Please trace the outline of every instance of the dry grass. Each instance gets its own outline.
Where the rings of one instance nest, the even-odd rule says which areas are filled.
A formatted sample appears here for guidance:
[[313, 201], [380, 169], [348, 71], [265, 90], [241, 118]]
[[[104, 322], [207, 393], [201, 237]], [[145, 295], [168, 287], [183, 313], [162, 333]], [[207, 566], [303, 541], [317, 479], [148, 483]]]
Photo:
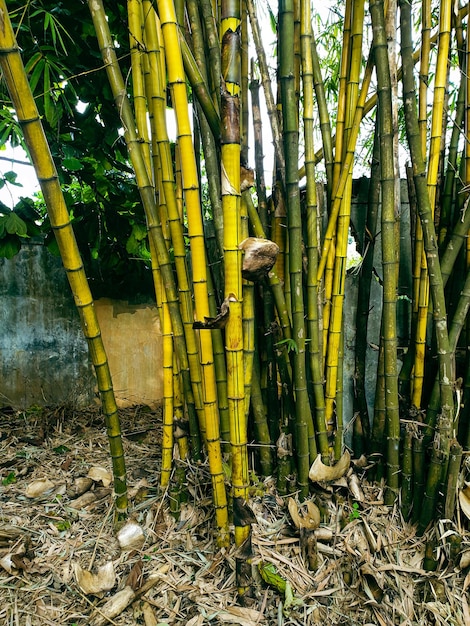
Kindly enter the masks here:
[[[63, 408], [54, 411], [4, 412], [0, 414], [1, 474], [0, 561], [0, 624], [15, 626], [31, 625], [116, 624], [172, 625], [239, 624], [243, 626], [288, 624], [369, 625], [470, 625], [468, 602], [470, 537], [459, 522], [441, 522], [432, 532], [436, 542], [437, 571], [429, 573], [423, 569], [424, 540], [415, 536], [414, 528], [402, 522], [397, 512], [382, 505], [380, 488], [363, 485], [364, 500], [358, 509], [351, 506], [351, 483], [343, 482], [327, 490], [318, 490], [314, 496], [322, 511], [322, 524], [313, 542], [292, 527], [285, 501], [277, 496], [269, 481], [254, 487], [251, 505], [258, 521], [253, 527], [255, 599], [250, 607], [237, 607], [234, 549], [218, 550], [215, 542], [208, 467], [186, 465], [189, 500], [177, 521], [169, 514], [168, 499], [158, 492], [160, 428], [159, 415], [139, 408], [122, 411], [133, 519], [144, 529], [145, 543], [136, 550], [122, 551], [113, 526], [112, 491], [95, 480], [87, 491], [90, 502], [77, 501], [72, 490], [94, 465], [110, 469], [106, 436], [98, 410], [79, 411]], [[111, 560], [113, 576], [109, 591], [85, 594], [77, 583], [77, 566], [93, 572]], [[284, 594], [264, 582], [258, 572], [258, 562], [274, 564], [280, 577], [289, 583], [296, 600], [286, 611]], [[119, 601], [127, 590], [127, 608], [118, 607], [119, 615], [106, 621], [100, 613], [108, 601]], [[48, 479], [46, 492], [31, 498], [37, 479]], [[461, 552], [457, 557], [451, 553], [450, 538], [462, 537]], [[314, 569], [307, 568], [308, 559], [317, 561]]]

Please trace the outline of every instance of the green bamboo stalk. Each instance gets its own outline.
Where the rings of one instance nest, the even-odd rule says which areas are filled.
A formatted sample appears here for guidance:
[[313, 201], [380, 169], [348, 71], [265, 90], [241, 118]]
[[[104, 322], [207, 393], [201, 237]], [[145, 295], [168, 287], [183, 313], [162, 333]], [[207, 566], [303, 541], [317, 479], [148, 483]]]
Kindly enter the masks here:
[[251, 408], [253, 416], [253, 424], [256, 440], [259, 446], [258, 451], [258, 456], [261, 474], [265, 477], [272, 475], [273, 471], [272, 455], [271, 451], [272, 445], [269, 429], [267, 414], [265, 404], [262, 397], [260, 382], [259, 359], [255, 358], [254, 363], [251, 391]]
[[413, 439], [412, 445], [413, 459], [413, 496], [412, 515], [411, 519], [412, 523], [417, 523], [420, 517], [422, 507], [426, 476], [426, 470], [425, 466], [426, 462], [424, 442], [422, 435], [419, 433], [415, 433]]
[[126, 514], [128, 505], [125, 462], [118, 411], [113, 390], [111, 376], [91, 293], [75, 238], [70, 218], [60, 186], [56, 170], [27, 78], [4, 0], [0, 0], [0, 11], [2, 27], [0, 29], [0, 64], [10, 96], [24, 134], [25, 141], [41, 187], [53, 231], [55, 235], [63, 263], [79, 314], [82, 328], [87, 341], [92, 362], [95, 369], [106, 425], [111, 454], [116, 498], [116, 513], [118, 518]]
[[444, 507], [444, 519], [452, 519], [455, 512], [455, 507], [462, 457], [462, 446], [455, 440], [451, 442], [450, 451], [450, 455], [449, 464], [444, 496], [445, 500]]
[[385, 388], [386, 427], [387, 447], [386, 452], [387, 474], [387, 488], [385, 499], [386, 504], [392, 504], [397, 496], [400, 483], [400, 467], [399, 458], [400, 426], [398, 393], [396, 304], [398, 272], [396, 250], [395, 180], [391, 86], [384, 18], [384, 6], [382, 0], [371, 0], [370, 9], [373, 31], [373, 44], [377, 73], [378, 94], [381, 172], [382, 206], [381, 228], [382, 232], [383, 298], [383, 333]]
[[221, 65], [221, 58], [220, 45], [218, 35], [216, 19], [213, 12], [214, 7], [211, 0], [198, 0], [201, 14], [201, 19], [203, 24], [205, 37], [207, 44], [208, 68], [209, 69], [208, 82], [211, 91], [212, 97], [216, 110], [220, 111], [220, 87]]
[[380, 189], [379, 137], [376, 119], [370, 180], [369, 184], [366, 223], [362, 251], [362, 259], [360, 270], [356, 316], [355, 367], [355, 379], [354, 412], [358, 417], [354, 423], [359, 422], [362, 435], [360, 442], [353, 434], [353, 448], [356, 455], [360, 457], [363, 447], [369, 451], [371, 443], [370, 438], [371, 428], [366, 396], [366, 358], [368, 345], [367, 338], [370, 307], [370, 295], [374, 262], [374, 253], [379, 211]]
[[[182, 55], [185, 72], [191, 85], [193, 92], [197, 99], [202, 111], [204, 114], [215, 139], [218, 139], [220, 134], [220, 119], [210, 94], [206, 81], [196, 60], [194, 57], [190, 48], [181, 32], [179, 30], [179, 42], [181, 46]], [[192, 31], [193, 36], [196, 31]]]
[[422, 535], [436, 514], [436, 505], [438, 497], [438, 491], [440, 483], [442, 469], [443, 457], [442, 453], [437, 445], [434, 445], [432, 451], [427, 478], [422, 501], [419, 506], [418, 518], [417, 535]]
[[266, 56], [262, 42], [261, 31], [259, 22], [257, 18], [255, 6], [253, 0], [246, 0], [246, 4], [248, 12], [255, 47], [257, 55], [266, 104], [272, 132], [275, 157], [279, 168], [281, 172], [285, 172], [285, 167], [283, 145], [277, 112], [271, 85]]
[[253, 136], [255, 159], [256, 185], [258, 204], [258, 212], [264, 232], [269, 236], [268, 207], [264, 169], [263, 138], [262, 125], [262, 121], [259, 92], [260, 88], [260, 82], [255, 76], [255, 65], [252, 59], [251, 68], [251, 79], [249, 87], [251, 94], [252, 112]]
[[279, 6], [280, 26], [280, 38], [283, 43], [279, 51], [280, 61], [280, 78], [282, 105], [283, 134], [286, 169], [286, 190], [289, 245], [289, 270], [292, 294], [292, 310], [293, 338], [297, 347], [293, 356], [294, 385], [296, 400], [296, 454], [298, 474], [299, 497], [303, 499], [308, 496], [309, 449], [309, 436], [312, 420], [307, 390], [305, 365], [305, 334], [302, 277], [302, 230], [298, 173], [299, 136], [298, 129], [298, 107], [296, 103], [294, 71], [294, 0], [280, 0]]
[[302, 72], [304, 100], [303, 118], [304, 128], [306, 187], [305, 209], [307, 217], [307, 238], [306, 243], [308, 260], [307, 273], [307, 320], [309, 340], [309, 359], [313, 391], [315, 403], [315, 423], [318, 446], [324, 463], [329, 463], [329, 448], [325, 415], [325, 401], [323, 387], [322, 362], [320, 347], [320, 331], [318, 311], [319, 287], [317, 279], [318, 253], [318, 240], [317, 231], [319, 218], [318, 214], [316, 188], [313, 138], [314, 128], [314, 113], [313, 100], [314, 74], [312, 52], [311, 10], [309, 2], [301, 1], [301, 21], [300, 25], [301, 35]]
[[246, 6], [246, 2], [241, 2], [241, 21], [240, 25], [241, 31], [241, 72], [240, 95], [241, 102], [240, 123], [241, 127], [240, 132], [240, 142], [241, 146], [240, 153], [240, 158], [241, 164], [248, 164], [248, 156], [249, 144], [248, 140], [249, 128], [249, 99], [248, 95], [249, 83], [249, 50], [248, 15]]
[[[465, 325], [468, 313], [470, 309], [470, 270], [465, 280], [449, 330], [449, 342], [452, 355], [455, 355], [460, 335]], [[425, 433], [425, 441], [429, 444], [436, 423], [440, 408], [440, 394], [439, 379], [437, 377], [432, 390], [428, 404], [425, 422], [427, 426]], [[454, 430], [457, 431], [458, 424], [454, 421]]]
[[374, 411], [371, 436], [371, 454], [377, 464], [376, 471], [376, 480], [382, 480], [385, 455], [385, 450], [384, 446], [385, 442], [386, 417], [385, 400], [385, 384], [384, 361], [383, 328], [383, 315], [381, 321], [379, 345], [379, 350], [374, 401]]
[[401, 503], [400, 501], [401, 512], [404, 520], [408, 520], [412, 508], [413, 498], [413, 452], [412, 448], [413, 440], [413, 431], [409, 426], [405, 432], [403, 448], [402, 467]]
[[[439, 223], [439, 247], [442, 248], [448, 243], [448, 234], [453, 222], [453, 203], [456, 179], [458, 171], [459, 140], [464, 119], [465, 105], [465, 88], [466, 84], [462, 77], [459, 89], [454, 119], [447, 157], [448, 166], [446, 170], [441, 202], [441, 211]], [[444, 281], [444, 267], [441, 259], [441, 268]]]
[[320, 61], [314, 36], [312, 32], [311, 45], [312, 69], [313, 73], [314, 85], [320, 128], [322, 139], [322, 148], [324, 159], [326, 176], [327, 198], [327, 206], [330, 207], [333, 190], [333, 145], [330, 119], [320, 64]]

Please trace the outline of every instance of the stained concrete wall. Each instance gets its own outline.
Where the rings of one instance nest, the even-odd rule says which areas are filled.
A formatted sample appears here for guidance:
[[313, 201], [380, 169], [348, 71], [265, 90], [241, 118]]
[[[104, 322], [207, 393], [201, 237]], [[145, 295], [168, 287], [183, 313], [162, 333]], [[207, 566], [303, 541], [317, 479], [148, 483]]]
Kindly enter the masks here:
[[[97, 401], [96, 382], [70, 289], [60, 259], [55, 258], [40, 244], [28, 243], [12, 260], [0, 259], [0, 405], [26, 409], [32, 405], [54, 405], [69, 403], [79, 406], [86, 406]], [[153, 304], [132, 306], [125, 303], [106, 300], [95, 304], [109, 363], [118, 404], [157, 404], [161, 399], [162, 392], [161, 359], [161, 340], [156, 308]]]

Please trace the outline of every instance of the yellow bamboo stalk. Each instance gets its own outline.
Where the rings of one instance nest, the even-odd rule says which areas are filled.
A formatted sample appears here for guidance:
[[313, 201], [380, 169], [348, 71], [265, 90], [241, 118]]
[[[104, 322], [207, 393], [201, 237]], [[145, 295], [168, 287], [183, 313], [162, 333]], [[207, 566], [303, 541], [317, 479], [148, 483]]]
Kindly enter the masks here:
[[344, 149], [344, 136], [346, 115], [347, 103], [347, 80], [350, 57], [351, 35], [352, 6], [352, 0], [347, 0], [345, 6], [345, 10], [341, 59], [339, 82], [336, 124], [335, 151], [333, 174], [333, 188], [335, 188], [339, 179], [342, 164]]
[[105, 418], [112, 459], [116, 500], [116, 511], [118, 516], [124, 515], [127, 510], [126, 472], [119, 419], [106, 352], [104, 347], [91, 293], [65, 201], [59, 183], [58, 176], [25, 71], [4, 0], [0, 0], [0, 67], [20, 124], [24, 134], [24, 138], [42, 190], [52, 228], [56, 238], [64, 267], [80, 317], [82, 329], [87, 341], [91, 357], [95, 370]]
[[[448, 60], [450, 41], [452, 4], [450, 0], [443, 0], [440, 4], [439, 31], [439, 38], [436, 68], [433, 92], [433, 102], [427, 176], [429, 197], [432, 215], [434, 215], [436, 200], [440, 157], [444, 118], [444, 110], [448, 78]], [[429, 278], [420, 281], [419, 308], [419, 314], [416, 335], [416, 353], [415, 357], [412, 401], [415, 406], [420, 407], [424, 378], [424, 362], [420, 362], [418, 358], [424, 358], [424, 351], [422, 347], [426, 340], [427, 316], [429, 297]], [[425, 258], [422, 264], [426, 264]], [[424, 251], [420, 254], [424, 256]]]
[[[238, 246], [242, 239], [241, 228], [240, 167], [240, 127], [239, 123], [240, 103], [240, 47], [239, 34], [240, 16], [234, 15], [224, 7], [221, 16], [220, 29], [222, 60], [221, 117], [222, 124], [221, 135], [222, 205], [224, 224], [224, 257], [225, 295], [232, 293], [235, 299], [230, 308], [230, 313], [226, 329], [227, 382], [232, 456], [232, 490], [234, 498], [246, 500], [248, 487], [247, 424], [245, 409], [244, 386], [245, 379], [244, 366], [242, 312], [242, 256]], [[235, 542], [238, 547], [246, 540], [250, 532], [250, 525], [243, 526], [235, 524]]]
[[[341, 199], [337, 225], [334, 268], [332, 289], [331, 310], [326, 359], [325, 408], [325, 418], [330, 428], [333, 423], [337, 390], [339, 359], [343, 322], [343, 310], [348, 240], [351, 209], [352, 175], [352, 168], [349, 168], [349, 175], [344, 194]], [[347, 81], [344, 137], [346, 146], [350, 135], [357, 105], [360, 73], [362, 62], [362, 35], [364, 19], [364, 0], [353, 0], [351, 14], [350, 55], [346, 62], [348, 71], [345, 77]]]
[[173, 402], [174, 398], [173, 379], [173, 346], [172, 325], [167, 303], [165, 298], [163, 302], [162, 317], [163, 317], [162, 332], [163, 354], [163, 420], [162, 443], [162, 460], [160, 485], [164, 489], [169, 485], [171, 475], [173, 456], [173, 446], [174, 442], [173, 433], [174, 406]]
[[152, 136], [157, 151], [162, 187], [160, 197], [166, 208], [167, 220], [162, 220], [162, 224], [168, 224], [173, 250], [180, 302], [180, 306], [184, 329], [192, 385], [201, 433], [205, 439], [205, 421], [202, 382], [202, 375], [196, 334], [193, 329], [194, 313], [186, 257], [182, 218], [177, 200], [172, 157], [166, 124], [166, 101], [164, 79], [166, 70], [162, 48], [162, 35], [158, 18], [150, 2], [145, 2], [145, 42], [151, 69], [151, 79], [147, 88], [151, 114], [153, 135]]
[[[168, 80], [172, 94], [178, 130], [178, 142], [180, 151], [192, 262], [192, 276], [196, 313], [197, 318], [202, 320], [209, 315], [209, 306], [206, 274], [207, 270], [203, 226], [199, 194], [199, 184], [193, 145], [182, 57], [179, 43], [177, 22], [174, 6], [172, 0], [157, 0], [157, 4], [165, 47]], [[226, 545], [228, 540], [228, 515], [222, 461], [217, 404], [217, 395], [211, 335], [203, 330], [200, 334], [200, 356], [203, 373], [203, 385], [207, 446], [213, 489], [214, 504], [219, 535], [218, 540], [221, 545]]]

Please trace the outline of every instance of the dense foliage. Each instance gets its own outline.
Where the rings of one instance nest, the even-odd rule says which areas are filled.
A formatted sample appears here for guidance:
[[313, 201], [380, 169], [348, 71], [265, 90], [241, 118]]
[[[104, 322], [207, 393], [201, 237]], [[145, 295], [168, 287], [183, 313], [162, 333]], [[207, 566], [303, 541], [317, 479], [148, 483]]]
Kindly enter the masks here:
[[[25, 3], [13, 1], [8, 4], [27, 72], [73, 221], [73, 225], [94, 295], [101, 296], [134, 298], [153, 294], [144, 216], [122, 133], [121, 125], [105, 75], [93, 25], [86, 2], [54, 2], [46, 0]], [[19, 250], [24, 237], [43, 235], [51, 252], [58, 253], [44, 207], [40, 198], [34, 202], [30, 199], [23, 199], [11, 210], [0, 202], [0, 255], [10, 258]], [[0, 144], [24, 145], [22, 134], [14, 115], [4, 84], [0, 82], [0, 97], [3, 107], [0, 117]], [[125, 7], [121, 3], [109, 17], [109, 26], [119, 44], [119, 49], [123, 70], [129, 67], [128, 31]], [[12, 172], [5, 172], [3, 184], [21, 183]]]

